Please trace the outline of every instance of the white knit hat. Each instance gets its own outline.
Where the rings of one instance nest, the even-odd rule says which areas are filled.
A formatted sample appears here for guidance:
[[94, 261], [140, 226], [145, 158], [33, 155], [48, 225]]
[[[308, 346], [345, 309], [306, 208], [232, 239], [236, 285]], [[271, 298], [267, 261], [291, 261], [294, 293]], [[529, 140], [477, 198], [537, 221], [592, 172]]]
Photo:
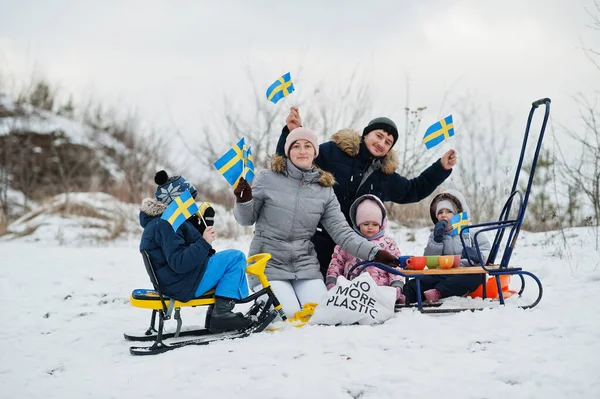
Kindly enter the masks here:
[[447, 200], [442, 200], [438, 202], [436, 206], [436, 215], [438, 214], [441, 209], [447, 209], [451, 211], [452, 213], [456, 214], [456, 210], [454, 205], [451, 201]]

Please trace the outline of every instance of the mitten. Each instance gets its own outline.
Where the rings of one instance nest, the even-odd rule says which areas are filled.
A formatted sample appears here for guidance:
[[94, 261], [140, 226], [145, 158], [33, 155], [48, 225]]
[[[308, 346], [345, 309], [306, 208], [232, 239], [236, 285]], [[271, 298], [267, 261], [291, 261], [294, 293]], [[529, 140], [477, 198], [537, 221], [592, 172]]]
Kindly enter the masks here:
[[374, 263], [375, 262], [381, 263], [392, 267], [398, 267], [399, 265], [399, 261], [397, 257], [388, 252], [384, 250], [378, 250], [373, 259]]
[[447, 226], [447, 221], [443, 220], [435, 224], [433, 232], [433, 239], [436, 243], [440, 243], [443, 241], [443, 237]]
[[250, 185], [244, 178], [240, 178], [239, 182], [234, 190], [234, 194], [238, 203], [244, 203], [250, 201], [252, 198], [252, 189]]
[[192, 215], [187, 219], [191, 222], [201, 235], [203, 234], [206, 228], [205, 224], [201, 222], [196, 214]]
[[470, 259], [473, 263], [479, 264], [479, 257], [478, 257], [476, 249], [475, 249], [471, 247], [464, 247], [462, 253], [461, 257], [466, 259]]

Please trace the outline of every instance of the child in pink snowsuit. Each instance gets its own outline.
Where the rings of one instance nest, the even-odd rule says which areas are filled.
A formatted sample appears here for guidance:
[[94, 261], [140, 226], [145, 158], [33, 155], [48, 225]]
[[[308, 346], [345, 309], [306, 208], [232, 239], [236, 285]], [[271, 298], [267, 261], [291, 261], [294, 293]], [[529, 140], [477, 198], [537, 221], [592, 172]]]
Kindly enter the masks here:
[[[385, 235], [385, 229], [387, 222], [386, 211], [382, 202], [374, 195], [368, 194], [360, 197], [353, 203], [350, 209], [350, 216], [353, 227], [356, 232], [370, 241], [376, 244], [379, 248], [387, 251], [397, 257], [401, 255], [400, 251], [395, 241], [390, 237]], [[347, 277], [351, 267], [362, 260], [345, 251], [337, 244], [328, 268], [325, 282], [328, 290], [332, 288], [335, 284], [338, 276], [342, 275]], [[378, 286], [391, 286], [396, 288], [396, 300], [403, 304], [405, 298], [402, 292], [404, 284], [404, 279], [402, 276], [387, 272], [376, 267], [369, 267], [364, 271], [369, 273]]]

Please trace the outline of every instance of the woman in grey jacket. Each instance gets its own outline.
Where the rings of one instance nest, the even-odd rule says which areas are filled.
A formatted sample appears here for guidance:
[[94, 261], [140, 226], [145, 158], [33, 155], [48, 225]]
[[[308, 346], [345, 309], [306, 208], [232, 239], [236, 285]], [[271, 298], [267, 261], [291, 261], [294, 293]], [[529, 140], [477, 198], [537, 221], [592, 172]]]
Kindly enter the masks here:
[[[316, 134], [307, 128], [299, 127], [290, 133], [285, 142], [285, 157], [276, 155], [272, 158], [270, 170], [263, 170], [256, 178], [252, 187], [242, 177], [234, 190], [236, 197], [234, 215], [239, 224], [246, 226], [255, 224], [255, 231], [248, 255], [267, 252], [273, 255], [266, 268], [266, 274], [277, 297], [281, 303], [287, 316], [291, 316], [306, 303], [317, 302], [326, 291], [315, 250], [311, 240], [320, 222], [340, 247], [359, 258], [372, 260], [394, 266], [398, 265], [397, 258], [355, 233], [346, 221], [332, 187], [335, 182], [332, 175], [315, 167], [314, 162], [319, 150]], [[251, 287], [259, 284], [255, 281], [249, 280]]]

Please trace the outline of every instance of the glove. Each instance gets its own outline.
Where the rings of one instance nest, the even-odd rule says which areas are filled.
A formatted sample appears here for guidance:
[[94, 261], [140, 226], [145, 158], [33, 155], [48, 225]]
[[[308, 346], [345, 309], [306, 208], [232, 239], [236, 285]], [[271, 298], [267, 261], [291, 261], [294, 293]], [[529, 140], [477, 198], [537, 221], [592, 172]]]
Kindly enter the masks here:
[[375, 262], [381, 263], [392, 267], [398, 267], [400, 263], [397, 257], [388, 252], [384, 250], [379, 250], [375, 255], [373, 259], [374, 263]]
[[234, 194], [238, 203], [244, 203], [252, 200], [252, 189], [248, 182], [244, 178], [240, 178], [239, 182], [234, 190]]
[[334, 283], [330, 283], [326, 285], [326, 288], [328, 291], [332, 289], [335, 285]]
[[447, 226], [447, 221], [443, 220], [435, 224], [433, 232], [433, 240], [437, 243], [442, 243], [444, 234]]
[[193, 215], [188, 218], [188, 219], [194, 226], [199, 232], [202, 236], [206, 228], [205, 224], [201, 222], [196, 214]]
[[473, 263], [478, 264], [479, 264], [479, 257], [478, 257], [476, 249], [475, 249], [471, 247], [464, 247], [462, 253], [461, 257], [466, 259], [470, 259]]

